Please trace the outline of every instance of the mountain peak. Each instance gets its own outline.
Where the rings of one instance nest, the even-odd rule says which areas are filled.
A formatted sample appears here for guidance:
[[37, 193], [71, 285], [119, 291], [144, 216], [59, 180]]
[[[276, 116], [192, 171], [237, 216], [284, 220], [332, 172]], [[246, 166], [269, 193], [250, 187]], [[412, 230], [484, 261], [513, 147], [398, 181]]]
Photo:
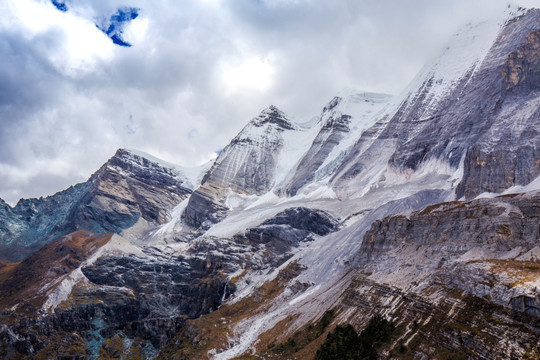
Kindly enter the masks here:
[[267, 124], [274, 124], [284, 129], [292, 130], [296, 128], [287, 118], [284, 112], [283, 112], [273, 105], [271, 105], [267, 108], [262, 110], [259, 116], [258, 116], [252, 120], [252, 124], [257, 127], [260, 127]]

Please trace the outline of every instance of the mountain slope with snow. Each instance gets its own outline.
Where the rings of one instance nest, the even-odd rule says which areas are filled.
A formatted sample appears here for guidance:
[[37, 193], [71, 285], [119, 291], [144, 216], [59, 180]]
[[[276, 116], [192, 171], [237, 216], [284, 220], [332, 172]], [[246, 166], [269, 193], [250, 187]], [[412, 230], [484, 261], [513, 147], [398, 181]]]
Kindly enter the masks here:
[[[538, 83], [523, 79], [537, 78], [537, 53], [538, 9], [521, 14], [511, 14], [473, 25], [454, 38], [440, 58], [424, 68], [405, 92], [403, 98], [387, 111], [372, 128], [365, 132], [338, 170], [332, 181], [333, 188], [341, 196], [366, 193], [370, 188], [408, 182], [419, 172], [431, 172], [433, 177], [445, 176], [460, 183], [456, 190], [457, 196], [471, 198], [483, 192], [499, 192], [513, 185], [526, 185], [540, 174], [538, 160], [539, 136], [538, 108], [539, 102]], [[528, 55], [523, 68], [512, 59], [525, 51]], [[521, 80], [508, 80], [512, 71], [523, 73]], [[504, 163], [499, 163], [503, 153], [513, 155], [504, 157]]]
[[[297, 124], [272, 105], [250, 121], [222, 152], [198, 183], [200, 171], [188, 171], [136, 151], [121, 150], [86, 182], [48, 199], [23, 201], [25, 212], [40, 220], [30, 224], [21, 210], [0, 202], [0, 230], [5, 244], [16, 243], [25, 226], [58, 239], [42, 238], [36, 243], [48, 244], [21, 263], [0, 263], [0, 287], [11, 295], [1, 298], [0, 356], [68, 357], [76, 353], [92, 358], [106, 357], [179, 358], [226, 359], [259, 357], [281, 359], [312, 358], [334, 325], [349, 323], [360, 331], [375, 313], [397, 324], [391, 341], [377, 350], [381, 358], [445, 358], [449, 355], [478, 359], [537, 357], [540, 328], [539, 283], [540, 235], [540, 153], [540, 10], [510, 9], [496, 18], [472, 24], [454, 37], [440, 58], [427, 65], [399, 97], [357, 92], [341, 94], [324, 107], [317, 123]], [[17, 280], [48, 267], [47, 277], [26, 287]], [[60, 209], [51, 218], [49, 202]]]
[[272, 105], [267, 109], [263, 110], [259, 116], [251, 120], [241, 132], [225, 147], [203, 179], [202, 184], [192, 195], [184, 213], [186, 223], [196, 228], [201, 227], [206, 229], [226, 216], [228, 211], [241, 206], [246, 198], [252, 196], [260, 196], [270, 191], [273, 187], [282, 182], [311, 143], [311, 139], [315, 136], [313, 129], [306, 129], [288, 120], [285, 114]]
[[[189, 177], [183, 169], [142, 153], [121, 149], [86, 182], [76, 185], [49, 197], [37, 199], [21, 199], [13, 209], [6, 203], [0, 210], [0, 253], [4, 259], [20, 260], [46, 243], [60, 236], [82, 229], [103, 233], [112, 232], [119, 233], [139, 222], [157, 225], [167, 222], [170, 218], [168, 212], [180, 201], [188, 196], [196, 185], [197, 177], [202, 178], [199, 174]], [[194, 170], [204, 172], [206, 167]]]

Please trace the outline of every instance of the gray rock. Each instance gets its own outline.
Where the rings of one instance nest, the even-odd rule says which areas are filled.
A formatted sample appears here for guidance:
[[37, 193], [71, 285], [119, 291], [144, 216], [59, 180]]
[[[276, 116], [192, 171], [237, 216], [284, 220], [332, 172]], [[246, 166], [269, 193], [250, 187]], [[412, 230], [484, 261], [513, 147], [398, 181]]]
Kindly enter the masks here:
[[334, 108], [343, 100], [339, 97], [335, 97], [323, 110], [323, 114], [321, 115], [321, 119], [328, 117], [315, 139], [311, 147], [306, 154], [301, 160], [295, 171], [294, 175], [287, 186], [286, 191], [290, 196], [294, 196], [301, 187], [313, 181], [316, 171], [319, 169], [335, 146], [337, 146], [345, 134], [349, 132], [350, 116], [339, 112], [333, 112]]
[[245, 194], [261, 195], [270, 190], [274, 184], [274, 177], [277, 157], [283, 145], [282, 132], [294, 130], [293, 124], [286, 119], [285, 114], [272, 105], [267, 109], [263, 110], [259, 116], [251, 120], [241, 132], [222, 151], [211, 168], [202, 180], [202, 184], [191, 197], [183, 216], [187, 224], [197, 228], [201, 227], [206, 229], [223, 218], [226, 214], [228, 209], [224, 203], [229, 191]]
[[175, 169], [137, 155], [127, 150], [119, 149], [116, 154], [84, 183], [76, 185], [49, 197], [36, 199], [21, 199], [13, 209], [4, 202], [0, 202], [0, 258], [12, 260], [21, 260], [48, 242], [68, 233], [82, 229], [103, 233], [112, 232], [119, 233], [135, 224], [140, 217], [156, 225], [169, 221], [168, 211], [189, 195], [192, 191]]
[[371, 261], [379, 255], [404, 245], [432, 246], [437, 251], [453, 257], [461, 255], [475, 247], [479, 247], [495, 252], [508, 251], [516, 247], [531, 248], [537, 245], [540, 238], [540, 191], [528, 194], [502, 196], [492, 199], [480, 199], [467, 202], [458, 201], [438, 204], [429, 206], [422, 210], [414, 212], [410, 215], [392, 215], [374, 222], [364, 236], [359, 256], [366, 262]]
[[[461, 78], [452, 90], [439, 99], [434, 98], [431, 89], [438, 84], [429, 71], [417, 88], [408, 95], [394, 113], [390, 113], [381, 118], [370, 130], [364, 133], [335, 174], [332, 181], [335, 189], [345, 188], [355, 181], [362, 181], [362, 177], [375, 161], [384, 162], [399, 171], [417, 170], [427, 160], [438, 159], [456, 170], [464, 158], [464, 173], [456, 192], [458, 198], [462, 197], [471, 198], [483, 192], [498, 192], [514, 185], [525, 185], [540, 174], [540, 93], [537, 79], [540, 55], [538, 50], [539, 44], [540, 10], [531, 10], [506, 25], [476, 71], [470, 70]], [[374, 154], [379, 154], [379, 158], [374, 158]]]

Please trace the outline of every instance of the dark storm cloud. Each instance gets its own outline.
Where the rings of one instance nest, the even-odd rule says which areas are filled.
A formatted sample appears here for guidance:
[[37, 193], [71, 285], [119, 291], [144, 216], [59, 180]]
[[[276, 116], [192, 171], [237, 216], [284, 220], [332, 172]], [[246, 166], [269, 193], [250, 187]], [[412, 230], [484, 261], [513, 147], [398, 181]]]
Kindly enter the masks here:
[[[315, 115], [342, 88], [353, 87], [368, 91], [397, 93], [408, 83], [421, 66], [441, 49], [445, 40], [465, 22], [490, 9], [505, 5], [503, 1], [411, 1], [222, 0], [134, 0], [130, 1], [104, 0], [56, 1], [67, 6], [68, 12], [61, 12], [48, 0], [7, 0], [0, 8], [0, 139], [3, 145], [0, 149], [0, 197], [14, 204], [19, 197], [48, 195], [76, 182], [83, 181], [120, 147], [136, 148], [184, 165], [195, 165], [226, 145], [241, 128], [264, 107], [275, 104], [289, 114], [304, 117]], [[117, 47], [94, 25], [106, 23], [118, 9], [127, 7], [140, 10], [137, 17], [122, 27], [122, 40], [133, 47]]]

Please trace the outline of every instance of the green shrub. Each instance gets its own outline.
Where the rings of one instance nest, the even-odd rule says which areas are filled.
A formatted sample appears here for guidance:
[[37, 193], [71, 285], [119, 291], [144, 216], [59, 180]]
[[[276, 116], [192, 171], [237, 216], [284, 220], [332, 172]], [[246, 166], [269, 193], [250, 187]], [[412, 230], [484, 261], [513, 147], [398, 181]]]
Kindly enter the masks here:
[[395, 328], [394, 323], [388, 321], [379, 315], [374, 315], [370, 320], [365, 329], [358, 335], [354, 328], [349, 324], [337, 326], [334, 331], [329, 333], [326, 340], [321, 346], [316, 354], [315, 360], [377, 360], [377, 349], [382, 345], [390, 341]]

